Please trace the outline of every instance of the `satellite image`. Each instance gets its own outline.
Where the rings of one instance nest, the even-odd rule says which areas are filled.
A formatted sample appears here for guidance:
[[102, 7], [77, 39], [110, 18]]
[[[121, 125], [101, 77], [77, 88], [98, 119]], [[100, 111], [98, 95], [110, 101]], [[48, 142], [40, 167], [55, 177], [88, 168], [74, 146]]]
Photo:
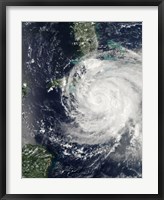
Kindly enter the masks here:
[[142, 178], [142, 22], [22, 22], [22, 136], [22, 178]]

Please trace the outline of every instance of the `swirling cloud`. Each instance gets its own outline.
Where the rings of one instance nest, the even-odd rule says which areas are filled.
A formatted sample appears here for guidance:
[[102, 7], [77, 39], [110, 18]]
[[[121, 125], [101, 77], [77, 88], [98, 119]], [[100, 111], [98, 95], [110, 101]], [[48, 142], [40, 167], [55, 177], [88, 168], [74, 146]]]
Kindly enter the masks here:
[[109, 57], [110, 53], [93, 55], [82, 59], [72, 70], [69, 75], [66, 82], [63, 86], [62, 91], [62, 103], [65, 109], [67, 116], [71, 119], [71, 123], [65, 125], [65, 131], [67, 136], [70, 136], [72, 141], [81, 144], [99, 144], [106, 143], [112, 140], [119, 140], [128, 128], [129, 133], [133, 135], [133, 138], [140, 138], [142, 131], [142, 71], [141, 56], [126, 49], [123, 56], [115, 56], [114, 59], [106, 59], [107, 55]]

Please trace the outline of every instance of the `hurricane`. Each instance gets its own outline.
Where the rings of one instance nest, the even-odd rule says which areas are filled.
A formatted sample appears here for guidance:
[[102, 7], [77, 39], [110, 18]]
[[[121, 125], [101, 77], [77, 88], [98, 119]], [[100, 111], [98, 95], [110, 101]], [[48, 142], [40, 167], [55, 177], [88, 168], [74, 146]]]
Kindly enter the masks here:
[[80, 144], [103, 144], [112, 141], [119, 141], [124, 133], [128, 131], [132, 138], [137, 140], [141, 140], [142, 124], [142, 73], [141, 56], [138, 54], [127, 50], [123, 58], [105, 59], [103, 58], [109, 57], [110, 53], [94, 55], [92, 56], [83, 58], [73, 69], [70, 73], [68, 77], [64, 82], [62, 90], [62, 103], [65, 109], [67, 116], [71, 121], [68, 126], [65, 123], [65, 133], [67, 136], [71, 136], [71, 140]]

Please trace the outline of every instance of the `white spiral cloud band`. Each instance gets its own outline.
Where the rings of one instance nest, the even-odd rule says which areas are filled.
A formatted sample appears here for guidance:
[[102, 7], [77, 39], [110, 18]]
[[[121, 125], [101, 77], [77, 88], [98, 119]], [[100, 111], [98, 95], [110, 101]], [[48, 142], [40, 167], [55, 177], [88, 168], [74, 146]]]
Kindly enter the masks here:
[[109, 57], [111, 53], [93, 55], [82, 59], [72, 70], [68, 76], [67, 80], [63, 81], [62, 94], [62, 103], [65, 109], [67, 116], [71, 119], [71, 123], [64, 125], [66, 135], [71, 138], [71, 141], [81, 144], [100, 144], [107, 143], [112, 140], [119, 140], [125, 131], [125, 126], [133, 136], [133, 138], [140, 139], [142, 131], [142, 64], [140, 55], [131, 51], [125, 50], [124, 55], [122, 56], [115, 56], [114, 59], [104, 59], [104, 57]]

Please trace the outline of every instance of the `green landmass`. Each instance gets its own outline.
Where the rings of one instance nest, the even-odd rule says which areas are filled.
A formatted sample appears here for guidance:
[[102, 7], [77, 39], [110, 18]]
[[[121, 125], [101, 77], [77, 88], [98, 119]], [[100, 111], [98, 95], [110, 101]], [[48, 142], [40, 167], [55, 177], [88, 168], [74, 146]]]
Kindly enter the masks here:
[[73, 29], [75, 41], [75, 44], [79, 47], [77, 51], [82, 55], [85, 55], [91, 52], [96, 50], [98, 46], [97, 36], [95, 30], [95, 26], [93, 22], [74, 22], [72, 27]]
[[47, 151], [44, 147], [37, 145], [26, 144], [23, 148], [22, 151], [22, 177], [27, 178], [44, 178], [48, 177], [48, 169], [51, 164], [53, 156], [48, 152]]
[[59, 79], [53, 79], [55, 80], [51, 80], [47, 86], [49, 87], [47, 88], [51, 87], [56, 88], [56, 87], [60, 87], [62, 83], [63, 82]]
[[60, 79], [56, 79], [52, 80], [48, 83], [46, 87], [47, 87], [48, 91], [48, 92], [54, 89], [54, 88], [58, 88], [61, 87], [62, 83], [62, 80]]
[[27, 85], [27, 83], [23, 83], [22, 88], [22, 95], [23, 97], [27, 96], [28, 92], [28, 88], [29, 89]]

